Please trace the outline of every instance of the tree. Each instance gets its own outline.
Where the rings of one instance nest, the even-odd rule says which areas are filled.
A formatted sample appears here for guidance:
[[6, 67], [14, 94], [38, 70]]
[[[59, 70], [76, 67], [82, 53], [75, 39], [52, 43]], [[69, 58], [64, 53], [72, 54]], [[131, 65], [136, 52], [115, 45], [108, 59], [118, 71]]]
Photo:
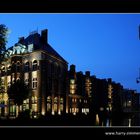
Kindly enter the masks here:
[[6, 49], [7, 37], [8, 33], [8, 29], [4, 24], [0, 24], [0, 62], [3, 60], [4, 56], [4, 52]]
[[14, 104], [19, 106], [23, 104], [23, 101], [27, 99], [29, 96], [29, 91], [28, 87], [24, 82], [23, 80], [18, 80], [16, 81], [12, 84], [11, 85], [8, 90], [7, 93], [10, 99], [13, 99], [14, 103]]

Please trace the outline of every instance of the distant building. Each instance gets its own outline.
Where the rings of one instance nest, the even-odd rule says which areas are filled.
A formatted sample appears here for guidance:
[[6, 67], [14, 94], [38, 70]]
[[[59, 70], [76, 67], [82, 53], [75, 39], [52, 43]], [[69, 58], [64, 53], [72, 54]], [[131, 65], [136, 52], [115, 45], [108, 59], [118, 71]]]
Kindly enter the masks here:
[[81, 72], [76, 72], [75, 65], [71, 65], [69, 70], [68, 73], [69, 80], [68, 81], [68, 87], [69, 91], [67, 92], [66, 99], [66, 112], [75, 115], [80, 113], [87, 114], [85, 115], [89, 114], [90, 110], [89, 111], [90, 105], [90, 103], [92, 88], [91, 84], [92, 85], [90, 76], [90, 72], [88, 70], [85, 74], [85, 75]]
[[139, 105], [139, 99], [140, 95], [134, 90], [130, 89], [124, 89], [122, 95], [121, 94], [122, 102], [122, 107], [124, 112], [129, 112], [138, 111], [140, 106], [139, 107], [140, 103]]
[[21, 105], [20, 110], [24, 110], [29, 109], [33, 117], [37, 117], [41, 115], [52, 114], [60, 114], [65, 112], [65, 108], [66, 104], [65, 102], [66, 94], [66, 79], [68, 63], [48, 44], [48, 29], [42, 31], [40, 35], [38, 32], [32, 32], [27, 38], [21, 37], [18, 42], [13, 46], [5, 51], [5, 60], [1, 63], [0, 70], [1, 86], [2, 84], [3, 90], [0, 94], [0, 116], [7, 116], [7, 115], [15, 117], [18, 113], [17, 110], [17, 106], [13, 104], [9, 106], [9, 101], [8, 97], [7, 92], [8, 87], [10, 87], [11, 83], [19, 79], [23, 79], [26, 84], [28, 85], [30, 93], [30, 97], [24, 101], [22, 107]]

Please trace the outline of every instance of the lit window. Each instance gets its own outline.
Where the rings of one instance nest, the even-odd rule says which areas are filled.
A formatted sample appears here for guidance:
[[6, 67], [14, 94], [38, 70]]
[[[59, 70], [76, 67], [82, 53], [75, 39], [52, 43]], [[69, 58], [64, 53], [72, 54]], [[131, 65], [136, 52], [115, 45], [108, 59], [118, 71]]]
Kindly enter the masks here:
[[32, 96], [32, 104], [37, 103], [37, 97], [36, 96]]
[[71, 79], [70, 82], [70, 84], [75, 84], [75, 80], [73, 79]]
[[63, 104], [60, 104], [60, 111], [63, 111]]
[[49, 95], [47, 98], [47, 102], [50, 102], [51, 101], [51, 97]]
[[25, 79], [25, 84], [28, 85], [29, 85], [29, 79]]
[[72, 99], [72, 102], [74, 102], [74, 99]]
[[3, 65], [2, 70], [4, 73], [5, 71], [5, 67]]
[[37, 78], [33, 78], [32, 84], [32, 88], [35, 89], [37, 88]]
[[33, 112], [37, 112], [37, 97], [36, 96], [32, 96], [32, 110]]
[[47, 103], [47, 111], [51, 111], [51, 104], [49, 103]]
[[14, 85], [15, 81], [15, 78], [12, 78], [12, 82]]
[[58, 98], [56, 96], [54, 99], [54, 112], [57, 112], [57, 106]]
[[70, 94], [75, 94], [76, 87], [75, 82], [74, 78], [73, 80], [72, 78], [70, 81]]
[[32, 110], [33, 112], [37, 112], [37, 104], [32, 104]]
[[78, 113], [79, 112], [79, 108], [76, 108], [76, 112]]
[[63, 98], [60, 98], [60, 103], [64, 104], [63, 103]]
[[49, 95], [47, 98], [47, 111], [50, 112], [51, 110], [51, 97]]
[[75, 93], [75, 90], [70, 90], [70, 93], [73, 94]]

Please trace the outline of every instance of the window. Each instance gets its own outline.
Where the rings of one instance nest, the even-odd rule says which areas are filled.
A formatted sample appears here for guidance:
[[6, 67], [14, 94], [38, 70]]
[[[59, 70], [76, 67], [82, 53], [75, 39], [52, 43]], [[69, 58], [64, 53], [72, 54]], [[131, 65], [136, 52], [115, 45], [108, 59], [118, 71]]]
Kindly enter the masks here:
[[12, 84], [16, 83], [15, 82], [15, 78], [12, 78]]
[[51, 97], [49, 95], [47, 98], [47, 111], [50, 112], [51, 110]]
[[56, 96], [54, 99], [54, 112], [57, 112], [57, 104], [58, 98]]
[[31, 45], [28, 45], [28, 52], [32, 52], [33, 50], [33, 44], [29, 44]]
[[72, 79], [70, 81], [70, 94], [75, 94], [76, 90], [76, 86], [75, 81], [76, 80]]
[[47, 111], [50, 112], [51, 110], [51, 104], [49, 103], [47, 103]]
[[29, 99], [27, 99], [23, 101], [23, 110], [29, 109]]
[[11, 85], [11, 82], [10, 81], [6, 84], [8, 84], [8, 89]]
[[32, 88], [35, 89], [37, 88], [37, 78], [33, 78], [32, 84]]
[[25, 83], [28, 87], [29, 83], [29, 79], [25, 79]]
[[4, 73], [5, 71], [5, 67], [3, 65], [2, 70]]
[[63, 98], [60, 98], [60, 110], [62, 113], [63, 109]]
[[5, 84], [4, 83], [4, 79], [1, 79], [1, 85], [4, 86]]
[[25, 72], [28, 72], [29, 70], [29, 62], [26, 62], [25, 65]]
[[37, 60], [34, 60], [33, 63], [33, 70], [37, 70], [37, 65], [38, 67], [37, 63]]
[[32, 96], [32, 104], [38, 103], [37, 102], [37, 97], [36, 96]]
[[11, 71], [11, 66], [8, 66], [7, 69], [7, 74], [9, 75]]
[[21, 72], [20, 71], [21, 66], [19, 65], [21, 65], [20, 62], [17, 62], [17, 72]]
[[33, 112], [37, 112], [37, 104], [32, 104], [32, 110]]
[[4, 65], [1, 69], [1, 76], [4, 76], [5, 74], [5, 69]]

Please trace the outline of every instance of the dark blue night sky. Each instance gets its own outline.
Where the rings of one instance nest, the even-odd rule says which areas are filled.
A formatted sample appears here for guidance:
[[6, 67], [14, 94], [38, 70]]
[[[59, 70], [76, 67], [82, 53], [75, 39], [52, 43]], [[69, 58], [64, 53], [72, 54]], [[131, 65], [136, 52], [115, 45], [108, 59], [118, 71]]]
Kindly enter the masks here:
[[136, 84], [136, 79], [139, 75], [140, 59], [140, 41], [138, 37], [138, 27], [140, 23], [140, 14], [0, 14], [0, 24], [4, 24], [12, 31], [9, 35], [7, 47], [14, 45], [18, 40], [18, 38], [22, 36], [27, 37], [31, 31], [39, 29], [38, 30], [40, 34], [40, 30], [47, 28], [48, 30], [48, 36], [49, 44], [64, 58], [71, 64], [76, 64], [76, 70], [85, 72], [86, 70], [90, 70], [92, 75], [96, 75], [96, 77], [101, 78], [112, 78], [114, 82], [119, 82], [126, 88], [135, 89], [140, 93], [140, 84]]

